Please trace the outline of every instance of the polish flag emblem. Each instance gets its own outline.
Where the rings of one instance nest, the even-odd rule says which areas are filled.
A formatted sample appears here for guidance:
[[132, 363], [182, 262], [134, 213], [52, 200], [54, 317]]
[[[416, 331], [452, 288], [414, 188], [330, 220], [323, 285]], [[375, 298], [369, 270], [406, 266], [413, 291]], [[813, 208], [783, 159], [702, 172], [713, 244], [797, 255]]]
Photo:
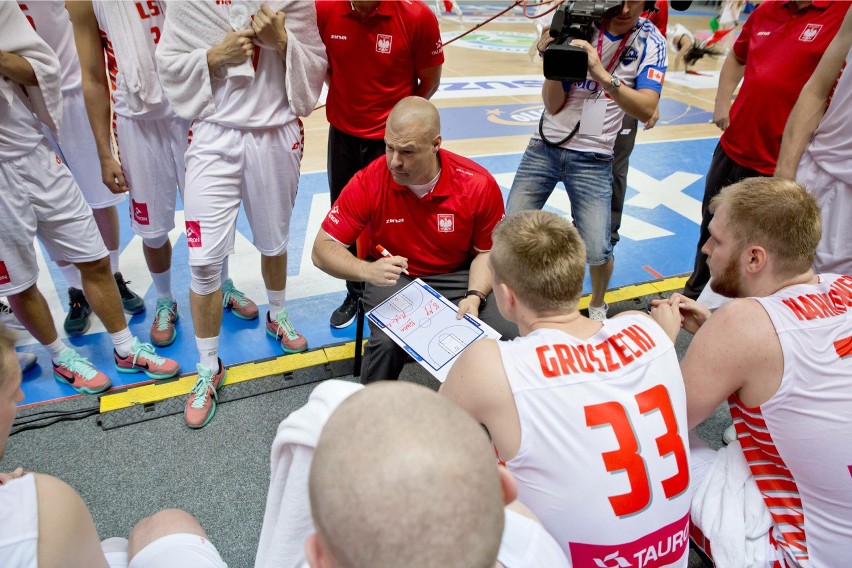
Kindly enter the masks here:
[[379, 53], [383, 53], [387, 54], [391, 53], [392, 39], [391, 35], [382, 34], [378, 34], [376, 44], [376, 51]]
[[823, 26], [820, 24], [808, 24], [805, 28], [802, 33], [798, 39], [803, 42], [810, 42], [814, 41]]
[[438, 214], [437, 218], [438, 224], [438, 228], [439, 232], [454, 232], [454, 214]]

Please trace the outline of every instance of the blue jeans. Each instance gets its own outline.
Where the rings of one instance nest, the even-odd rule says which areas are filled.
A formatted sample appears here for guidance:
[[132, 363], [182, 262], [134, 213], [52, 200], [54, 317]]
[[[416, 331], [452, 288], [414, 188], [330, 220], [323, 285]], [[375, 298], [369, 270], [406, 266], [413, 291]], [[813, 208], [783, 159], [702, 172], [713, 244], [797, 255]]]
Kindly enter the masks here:
[[604, 265], [612, 255], [610, 233], [612, 186], [612, 155], [590, 152], [581, 152], [546, 145], [543, 141], [533, 138], [529, 143], [518, 168], [506, 205], [507, 215], [524, 210], [541, 209], [544, 205], [558, 182], [562, 181], [567, 191], [571, 206], [574, 223], [583, 239], [587, 249], [586, 260], [589, 265]]

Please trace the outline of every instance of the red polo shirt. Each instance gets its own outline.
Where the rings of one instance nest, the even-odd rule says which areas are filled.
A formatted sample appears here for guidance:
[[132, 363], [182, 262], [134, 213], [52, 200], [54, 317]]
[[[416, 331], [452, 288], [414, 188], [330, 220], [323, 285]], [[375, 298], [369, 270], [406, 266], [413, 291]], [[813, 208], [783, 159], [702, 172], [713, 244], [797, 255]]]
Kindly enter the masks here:
[[473, 161], [445, 150], [439, 150], [442, 171], [436, 187], [421, 199], [406, 187], [396, 183], [388, 170], [385, 157], [380, 157], [355, 175], [346, 186], [323, 222], [322, 227], [332, 238], [347, 246], [353, 244], [364, 229], [369, 238], [369, 250], [373, 252], [379, 243], [393, 254], [408, 258], [408, 270], [412, 276], [427, 276], [454, 272], [475, 256], [475, 251], [490, 251], [492, 244], [491, 235], [495, 226], [504, 216], [503, 198], [499, 187], [491, 174]]
[[771, 0], [761, 3], [748, 18], [733, 48], [738, 61], [745, 63], [744, 82], [731, 108], [729, 128], [721, 135], [721, 146], [728, 156], [740, 165], [770, 176], [775, 172], [783, 131], [790, 113], [804, 85], [811, 76], [827, 47], [836, 34], [850, 5], [850, 1], [816, 0], [798, 11], [794, 1]]
[[415, 94], [418, 70], [441, 65], [444, 59], [441, 37], [437, 19], [428, 7], [421, 0], [383, 0], [369, 16], [363, 18], [353, 9], [348, 1], [317, 0], [317, 20], [320, 36], [326, 47], [329, 61], [330, 81], [326, 109], [328, 121], [336, 128], [350, 135], [371, 139], [383, 139], [387, 118], [394, 105], [403, 98]]

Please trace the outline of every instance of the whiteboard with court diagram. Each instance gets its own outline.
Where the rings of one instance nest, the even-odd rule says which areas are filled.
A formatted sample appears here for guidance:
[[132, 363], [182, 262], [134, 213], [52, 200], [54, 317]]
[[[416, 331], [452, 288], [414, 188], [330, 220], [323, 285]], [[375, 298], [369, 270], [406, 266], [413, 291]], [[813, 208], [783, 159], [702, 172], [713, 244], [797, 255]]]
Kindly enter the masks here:
[[455, 359], [467, 346], [482, 338], [499, 339], [501, 334], [477, 318], [467, 315], [457, 320], [458, 307], [419, 279], [416, 279], [367, 313], [369, 320], [387, 334], [422, 366], [443, 383]]

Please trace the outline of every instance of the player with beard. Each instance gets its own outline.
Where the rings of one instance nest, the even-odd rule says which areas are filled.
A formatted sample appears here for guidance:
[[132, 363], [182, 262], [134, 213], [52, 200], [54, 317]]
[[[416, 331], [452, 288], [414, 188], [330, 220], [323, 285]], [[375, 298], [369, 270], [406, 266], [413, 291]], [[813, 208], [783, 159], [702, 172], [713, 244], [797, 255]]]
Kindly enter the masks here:
[[[706, 308], [680, 294], [656, 302], [652, 313], [673, 339], [680, 330], [671, 315], [679, 313], [683, 329], [696, 334], [681, 364], [686, 388], [689, 427], [702, 423], [727, 399], [739, 440], [722, 452], [742, 450], [761, 498], [772, 520], [765, 543], [766, 562], [779, 561], [786, 566], [829, 566], [852, 553], [852, 485], [849, 474], [852, 457], [852, 334], [852, 276], [814, 273], [812, 266], [821, 231], [820, 211], [814, 197], [793, 181], [754, 176], [724, 189], [711, 203], [710, 237], [703, 247], [712, 277], [711, 286], [715, 292], [734, 298], [711, 315]], [[717, 467], [716, 453], [691, 441], [695, 487], [702, 491], [701, 471]], [[725, 491], [708, 475], [707, 493]], [[754, 517], [762, 512], [744, 504], [744, 515]], [[693, 521], [705, 532], [709, 530], [697, 518], [693, 499]], [[719, 543], [709, 535], [713, 549]]]

